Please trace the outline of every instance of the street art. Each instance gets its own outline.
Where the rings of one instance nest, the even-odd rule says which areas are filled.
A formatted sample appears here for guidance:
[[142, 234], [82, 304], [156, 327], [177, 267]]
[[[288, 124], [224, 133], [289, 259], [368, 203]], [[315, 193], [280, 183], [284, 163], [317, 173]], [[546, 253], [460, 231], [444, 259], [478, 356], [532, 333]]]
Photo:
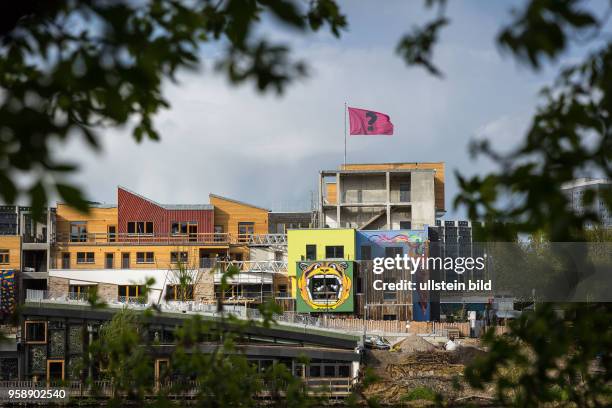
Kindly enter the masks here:
[[297, 304], [297, 312], [353, 312], [353, 263], [348, 261], [313, 261], [311, 262], [297, 262], [297, 285], [298, 289]]
[[15, 271], [13, 270], [2, 270], [0, 273], [0, 315], [7, 315], [13, 313], [15, 309], [16, 302]]

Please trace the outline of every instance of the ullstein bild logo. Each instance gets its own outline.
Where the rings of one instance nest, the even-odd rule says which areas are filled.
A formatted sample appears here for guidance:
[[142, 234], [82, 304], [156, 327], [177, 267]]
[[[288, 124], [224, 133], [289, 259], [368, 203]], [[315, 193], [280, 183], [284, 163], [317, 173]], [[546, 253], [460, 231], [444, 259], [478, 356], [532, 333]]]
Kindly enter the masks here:
[[[379, 275], [388, 270], [396, 270], [400, 269], [409, 270], [412, 276], [418, 271], [435, 269], [440, 270], [450, 270], [460, 275], [468, 271], [483, 271], [485, 264], [485, 259], [482, 257], [464, 257], [452, 258], [448, 257], [444, 258], [440, 257], [411, 257], [406, 254], [402, 255], [397, 254], [396, 257], [378, 257], [373, 259], [373, 273]], [[384, 282], [379, 279], [373, 281], [372, 285], [374, 290], [381, 291], [398, 291], [415, 290], [428, 291], [432, 290], [437, 291], [458, 291], [471, 290], [476, 291], [487, 290], [491, 290], [491, 280], [469, 280], [466, 282], [460, 282], [456, 280], [449, 282], [438, 282], [431, 280], [417, 282], [403, 279], [397, 282]]]

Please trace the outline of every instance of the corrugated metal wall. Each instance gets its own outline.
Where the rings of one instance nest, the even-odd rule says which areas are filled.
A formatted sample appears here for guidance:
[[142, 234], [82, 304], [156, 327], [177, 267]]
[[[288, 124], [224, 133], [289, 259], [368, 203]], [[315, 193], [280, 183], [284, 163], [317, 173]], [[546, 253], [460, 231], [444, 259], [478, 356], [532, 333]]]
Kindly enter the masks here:
[[118, 187], [118, 234], [127, 233], [127, 223], [131, 221], [153, 221], [154, 234], [165, 235], [170, 233], [170, 227], [172, 222], [177, 221], [189, 221], [198, 223], [198, 233], [213, 233], [213, 210], [168, 210], [129, 192]]

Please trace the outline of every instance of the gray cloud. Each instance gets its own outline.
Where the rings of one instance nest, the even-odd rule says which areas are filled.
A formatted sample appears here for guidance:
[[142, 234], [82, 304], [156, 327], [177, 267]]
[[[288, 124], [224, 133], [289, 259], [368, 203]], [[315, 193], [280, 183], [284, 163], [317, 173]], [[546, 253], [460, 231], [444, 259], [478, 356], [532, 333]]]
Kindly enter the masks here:
[[[321, 35], [292, 39], [297, 56], [308, 59], [312, 69], [311, 77], [293, 85], [283, 97], [256, 94], [250, 86], [234, 88], [209, 70], [179, 75], [179, 85], [166, 84], [166, 94], [172, 105], [171, 109], [160, 114], [156, 121], [163, 141], [135, 144], [125, 129], [104, 131], [104, 153], [95, 156], [77, 141], [65, 146], [63, 154], [79, 160], [83, 170], [72, 179], [84, 187], [91, 199], [112, 202], [116, 200], [116, 185], [123, 185], [161, 202], [192, 203], [207, 202], [209, 191], [264, 206], [288, 209], [309, 206], [319, 169], [337, 168], [343, 158], [343, 105], [346, 100], [352, 106], [370, 108], [390, 114], [397, 133], [390, 137], [348, 137], [348, 162], [445, 161], [447, 166], [447, 208], [457, 190], [452, 171], [474, 174], [492, 168], [490, 163], [470, 159], [467, 152], [468, 141], [479, 136], [490, 137], [505, 148], [517, 143], [535, 105], [537, 91], [550, 77], [549, 73], [537, 76], [501, 57], [492, 42], [498, 25], [488, 21], [479, 27], [473, 15], [458, 22], [436, 51], [436, 61], [447, 75], [444, 80], [432, 78], [420, 69], [408, 69], [392, 51], [399, 34], [410, 26], [397, 15], [392, 32], [379, 35], [370, 28], [354, 26], [344, 39], [337, 42], [322, 40]], [[368, 42], [363, 43], [364, 30], [372, 32]], [[448, 215], [460, 217], [464, 213], [460, 210]]]

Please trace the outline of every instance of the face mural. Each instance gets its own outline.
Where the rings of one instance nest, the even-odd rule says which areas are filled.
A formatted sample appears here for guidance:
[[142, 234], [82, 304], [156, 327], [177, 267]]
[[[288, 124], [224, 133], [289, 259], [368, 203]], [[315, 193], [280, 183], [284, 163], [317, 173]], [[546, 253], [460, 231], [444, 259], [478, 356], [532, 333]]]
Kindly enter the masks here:
[[349, 312], [353, 310], [352, 291], [353, 266], [352, 262], [340, 261], [316, 261], [312, 262], [298, 262], [298, 274], [297, 278], [298, 294], [298, 312]]

